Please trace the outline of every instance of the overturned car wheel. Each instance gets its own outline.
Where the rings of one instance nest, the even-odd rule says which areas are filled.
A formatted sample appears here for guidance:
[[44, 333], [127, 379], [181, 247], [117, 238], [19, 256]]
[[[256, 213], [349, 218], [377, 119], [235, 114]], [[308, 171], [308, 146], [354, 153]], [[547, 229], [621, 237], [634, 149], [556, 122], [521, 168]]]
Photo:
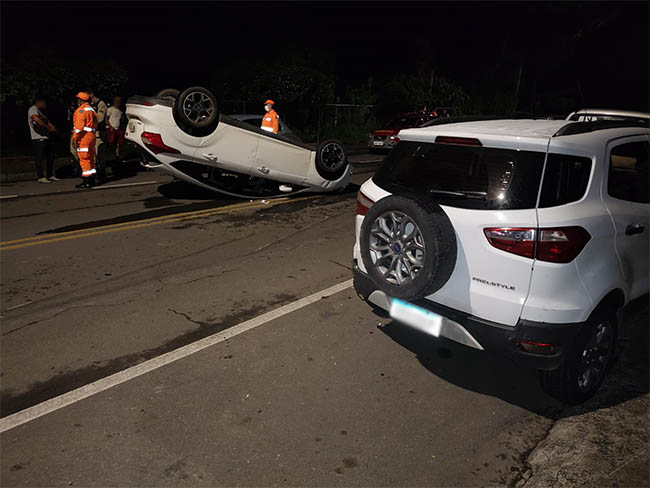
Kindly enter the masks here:
[[347, 153], [343, 145], [340, 141], [333, 139], [321, 142], [318, 146], [316, 152], [316, 168], [320, 176], [328, 180], [337, 180], [348, 170], [348, 164]]
[[377, 287], [392, 297], [414, 300], [430, 295], [440, 289], [449, 279], [455, 266], [457, 250], [455, 232], [449, 219], [440, 206], [434, 203], [426, 204], [399, 196], [390, 196], [381, 200], [371, 207], [365, 217], [361, 228], [360, 247], [363, 262], [369, 275]]
[[183, 130], [191, 135], [202, 136], [206, 135], [213, 131], [218, 125], [220, 115], [216, 98], [209, 90], [201, 87], [190, 87], [182, 92], [179, 96], [174, 108], [176, 121]]
[[170, 99], [168, 100], [176, 101], [180, 95], [180, 91], [176, 89], [170, 88], [169, 88], [159, 91], [156, 95], [157, 98]]

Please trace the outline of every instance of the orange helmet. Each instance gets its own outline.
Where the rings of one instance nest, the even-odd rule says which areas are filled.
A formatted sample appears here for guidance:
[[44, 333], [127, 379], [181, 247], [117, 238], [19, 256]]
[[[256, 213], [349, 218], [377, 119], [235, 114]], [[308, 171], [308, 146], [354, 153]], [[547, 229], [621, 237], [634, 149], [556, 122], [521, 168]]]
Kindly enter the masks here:
[[89, 97], [88, 93], [84, 92], [79, 92], [78, 94], [77, 92], [76, 98], [86, 101], [89, 100], [90, 97]]
[[267, 99], [264, 104], [265, 105], [269, 104], [274, 105], [274, 101], [270, 99]]

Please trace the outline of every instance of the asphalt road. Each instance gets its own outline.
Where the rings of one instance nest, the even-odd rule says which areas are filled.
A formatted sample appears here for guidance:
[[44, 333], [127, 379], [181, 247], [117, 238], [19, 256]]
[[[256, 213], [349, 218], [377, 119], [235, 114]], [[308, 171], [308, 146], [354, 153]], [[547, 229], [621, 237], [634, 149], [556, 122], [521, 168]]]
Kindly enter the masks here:
[[[542, 394], [534, 372], [522, 370], [507, 361], [447, 341], [431, 339], [374, 314], [349, 287], [356, 188], [342, 194], [299, 197], [262, 202], [223, 199], [150, 172], [117, 183], [138, 185], [88, 191], [67, 191], [71, 183], [3, 188], [3, 194], [22, 194], [1, 202], [2, 417], [46, 405], [32, 420], [3, 429], [0, 473], [3, 486], [71, 486], [148, 485], [477, 486], [517, 483], [528, 453], [546, 434], [563, 407]], [[50, 400], [89, 384], [86, 394], [60, 405]], [[370, 175], [362, 172], [353, 179], [358, 184]], [[115, 373], [115, 382], [106, 387], [106, 378]], [[168, 354], [186, 350], [172, 362]]]

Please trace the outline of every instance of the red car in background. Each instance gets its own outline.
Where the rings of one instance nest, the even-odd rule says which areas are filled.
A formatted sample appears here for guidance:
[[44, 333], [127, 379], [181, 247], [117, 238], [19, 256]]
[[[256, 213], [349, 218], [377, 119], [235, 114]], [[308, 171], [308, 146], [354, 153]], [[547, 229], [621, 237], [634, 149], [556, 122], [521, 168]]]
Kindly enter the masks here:
[[399, 140], [397, 135], [401, 129], [420, 127], [425, 123], [433, 119], [451, 116], [451, 107], [440, 107], [432, 111], [424, 111], [403, 113], [388, 122], [383, 129], [377, 129], [372, 131], [369, 136], [368, 143], [368, 147], [371, 152], [390, 150]]

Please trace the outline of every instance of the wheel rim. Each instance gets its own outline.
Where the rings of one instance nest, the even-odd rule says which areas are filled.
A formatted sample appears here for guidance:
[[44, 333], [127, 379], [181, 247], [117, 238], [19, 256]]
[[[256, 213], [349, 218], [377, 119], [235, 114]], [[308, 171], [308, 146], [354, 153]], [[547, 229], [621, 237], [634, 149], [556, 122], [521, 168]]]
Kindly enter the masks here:
[[333, 171], [339, 169], [345, 162], [345, 156], [344, 151], [341, 145], [337, 143], [332, 142], [332, 143], [325, 144], [321, 150], [320, 157], [321, 161], [326, 168]]
[[416, 279], [424, 264], [426, 256], [426, 250], [421, 231], [415, 222], [404, 213], [397, 211], [389, 211], [379, 216], [372, 224], [369, 240], [369, 247], [373, 265], [380, 276], [389, 283], [402, 286], [410, 283]]
[[199, 92], [190, 92], [185, 98], [183, 102], [183, 112], [187, 119], [193, 122], [198, 123], [212, 116], [214, 112], [214, 106], [211, 99], [206, 94]]
[[597, 325], [591, 333], [586, 345], [581, 354], [578, 373], [578, 386], [580, 390], [586, 392], [591, 390], [599, 384], [605, 373], [610, 358], [613, 351], [613, 330], [610, 324], [604, 322]]

